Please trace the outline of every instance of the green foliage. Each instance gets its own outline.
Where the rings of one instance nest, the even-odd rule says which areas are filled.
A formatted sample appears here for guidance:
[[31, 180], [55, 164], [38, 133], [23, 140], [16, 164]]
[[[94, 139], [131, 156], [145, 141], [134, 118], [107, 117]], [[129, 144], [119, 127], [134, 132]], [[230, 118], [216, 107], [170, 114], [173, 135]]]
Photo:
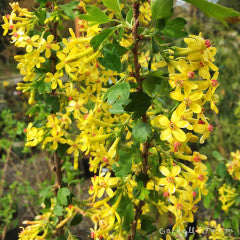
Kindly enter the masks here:
[[133, 112], [133, 119], [137, 119], [141, 117], [147, 110], [150, 106], [151, 104], [151, 100], [152, 100], [146, 93], [142, 92], [133, 92], [132, 94], [131, 92], [129, 99], [132, 101], [126, 105], [124, 109], [125, 111], [129, 112]]
[[114, 33], [117, 28], [115, 27], [111, 27], [113, 28], [109, 28], [105, 29], [97, 35], [92, 38], [90, 42], [91, 45], [94, 49], [95, 50], [103, 43], [105, 39], [107, 39], [110, 35]]
[[121, 70], [121, 63], [120, 58], [114, 46], [112, 49], [106, 48], [103, 49], [103, 54], [104, 58], [100, 57], [101, 58], [98, 58], [100, 64], [106, 68], [115, 71], [120, 72]]
[[173, 7], [173, 0], [152, 0], [151, 3], [151, 8], [153, 20], [167, 18], [171, 16], [172, 15]]
[[120, 99], [123, 100], [127, 100], [129, 96], [130, 92], [130, 85], [128, 83], [124, 82], [121, 82], [109, 88], [104, 97], [104, 100], [108, 99], [107, 100], [107, 102], [112, 105], [113, 104], [117, 102], [119, 98]]
[[231, 18], [238, 17], [240, 16], [240, 13], [231, 9], [224, 7], [220, 5], [209, 2], [206, 0], [183, 0], [185, 1], [189, 3], [190, 3], [198, 8], [203, 12], [209, 17], [213, 17], [224, 24], [225, 25], [227, 25], [227, 20]]
[[117, 177], [121, 177], [123, 178], [127, 176], [131, 171], [132, 161], [132, 156], [127, 152], [123, 151], [119, 151], [119, 159], [118, 163], [114, 163], [112, 168], [114, 172]]
[[106, 23], [110, 21], [110, 20], [107, 15], [102, 12], [101, 10], [94, 6], [90, 5], [88, 5], [87, 7], [86, 5], [86, 10], [87, 14], [80, 14], [79, 17], [80, 18], [87, 21], [92, 22], [92, 24], [97, 24]]
[[70, 192], [68, 188], [60, 188], [57, 194], [57, 203], [58, 203], [64, 206], [68, 205], [68, 200], [67, 198], [70, 194]]
[[147, 73], [146, 79], [144, 79], [142, 86], [143, 86], [143, 90], [150, 96], [154, 98], [155, 97], [161, 93], [163, 93], [168, 85], [168, 83], [165, 77], [163, 77], [163, 75], [164, 73], [160, 71], [153, 71], [148, 74]]
[[184, 18], [179, 18], [181, 17], [177, 18], [176, 18], [170, 21], [167, 21], [164, 27], [160, 32], [166, 36], [172, 38], [179, 38], [186, 37], [188, 35], [187, 32], [183, 31], [184, 26], [188, 23], [187, 22]]
[[117, 0], [102, 0], [103, 4], [108, 8], [113, 10], [119, 13], [121, 13], [119, 1]]
[[130, 223], [133, 221], [134, 217], [134, 207], [132, 202], [130, 198], [126, 195], [123, 195], [120, 203], [117, 209], [118, 214], [122, 217], [123, 221], [123, 228], [125, 231], [129, 231], [130, 229]]
[[149, 137], [150, 137], [152, 130], [151, 131], [151, 126], [147, 123], [142, 122], [138, 122], [134, 127], [132, 133], [133, 134], [133, 138], [137, 141], [141, 142], [142, 143], [146, 142]]
[[60, 7], [64, 12], [66, 16], [73, 20], [76, 18], [77, 14], [77, 12], [74, 12], [74, 9], [79, 5], [79, 1], [72, 1], [68, 3], [63, 5], [60, 5]]

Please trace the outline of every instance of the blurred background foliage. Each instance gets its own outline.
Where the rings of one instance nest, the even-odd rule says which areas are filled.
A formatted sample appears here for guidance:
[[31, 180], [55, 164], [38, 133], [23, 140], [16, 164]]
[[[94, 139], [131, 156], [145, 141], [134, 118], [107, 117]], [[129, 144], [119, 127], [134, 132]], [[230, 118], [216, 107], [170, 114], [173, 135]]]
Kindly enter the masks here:
[[[29, 218], [36, 215], [39, 198], [38, 193], [45, 185], [39, 186], [43, 178], [50, 182], [50, 170], [45, 155], [38, 156], [38, 162], [40, 158], [40, 164], [35, 161], [39, 151], [35, 148], [33, 152], [27, 152], [23, 146], [24, 138], [23, 128], [27, 126], [28, 118], [25, 114], [28, 108], [26, 98], [19, 92], [15, 90], [16, 84], [21, 78], [16, 67], [16, 63], [13, 57], [21, 52], [11, 45], [6, 37], [2, 38], [2, 29], [0, 28], [0, 109], [0, 128], [1, 132], [0, 137], [0, 178], [1, 184], [0, 191], [0, 235], [3, 240], [7, 231], [19, 225], [23, 218]], [[228, 28], [213, 19], [206, 18], [203, 13], [192, 6], [175, 1], [177, 7], [174, 15], [186, 18], [189, 22], [185, 29], [192, 34], [197, 34], [202, 31], [204, 38], [209, 38], [218, 49], [216, 60], [216, 65], [219, 66], [220, 76], [219, 78], [220, 86], [217, 91], [219, 98], [218, 109], [219, 107], [219, 115], [212, 114], [211, 118], [211, 122], [215, 127], [214, 131], [210, 138], [202, 145], [195, 146], [196, 150], [207, 156], [209, 163], [209, 168], [213, 174], [221, 171], [220, 166], [225, 167], [225, 163], [230, 159], [230, 153], [240, 148], [240, 70], [239, 66], [240, 60], [240, 24], [230, 24]], [[219, 0], [218, 3], [224, 6], [240, 11], [240, 0]], [[6, 15], [9, 11], [8, 4], [10, 0], [0, 0], [0, 15]], [[32, 0], [19, 0], [21, 6], [31, 9], [34, 5]], [[211, 203], [209, 199], [205, 200], [205, 207], [210, 207]], [[42, 179], [36, 179], [40, 174], [35, 174], [40, 171]], [[178, 45], [184, 44], [182, 40], [179, 40]], [[209, 216], [209, 211], [202, 215]], [[18, 239], [16, 238], [6, 238], [5, 239]], [[1, 193], [2, 189], [6, 194]], [[215, 203], [214, 207], [219, 207]], [[220, 180], [221, 183], [221, 176], [218, 176]]]

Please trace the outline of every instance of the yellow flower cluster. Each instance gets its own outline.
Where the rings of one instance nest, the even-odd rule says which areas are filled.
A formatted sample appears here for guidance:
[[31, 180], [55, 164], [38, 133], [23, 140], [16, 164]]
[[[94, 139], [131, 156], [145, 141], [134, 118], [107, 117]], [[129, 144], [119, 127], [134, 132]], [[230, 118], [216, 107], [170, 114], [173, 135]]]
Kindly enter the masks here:
[[[73, 206], [69, 206], [64, 210], [66, 213], [63, 220], [59, 223], [56, 222], [58, 221], [54, 221], [55, 214], [54, 213], [54, 207], [56, 206], [56, 202], [52, 198], [51, 203], [51, 207], [44, 214], [36, 216], [34, 221], [24, 221], [23, 224], [28, 226], [24, 228], [23, 227], [19, 235], [19, 240], [39, 240], [50, 239], [53, 235], [53, 231], [52, 233], [51, 228], [57, 229], [64, 225], [67, 222], [74, 217], [77, 212], [75, 208]], [[43, 208], [45, 208], [44, 204], [43, 203]]]
[[238, 195], [236, 191], [236, 188], [234, 188], [229, 185], [226, 184], [226, 183], [221, 186], [218, 191], [220, 196], [219, 199], [221, 201], [222, 205], [222, 210], [226, 212], [228, 212], [229, 208], [236, 202], [236, 198]]
[[[24, 9], [20, 8], [17, 3], [12, 3], [13, 13], [4, 19], [5, 35], [10, 29], [14, 46], [26, 48], [26, 54], [16, 57], [21, 74], [25, 76], [24, 83], [18, 84], [18, 90], [25, 92], [30, 92], [29, 103], [40, 108], [41, 95], [36, 91], [37, 88], [49, 94], [48, 98], [52, 104], [39, 127], [30, 122], [26, 130], [27, 138], [26, 146], [35, 146], [41, 143], [43, 148], [49, 148], [54, 151], [64, 144], [68, 145], [67, 154], [74, 154], [74, 169], [78, 169], [78, 157], [84, 154], [90, 158], [90, 170], [99, 175], [92, 178], [92, 185], [89, 190], [90, 197], [88, 201], [91, 208], [87, 211], [95, 226], [91, 230], [91, 239], [125, 239], [129, 234], [123, 226], [126, 220], [120, 217], [119, 208], [122, 201], [131, 202], [132, 210], [136, 214], [136, 206], [142, 205], [140, 209], [143, 214], [147, 214], [153, 205], [161, 214], [168, 211], [174, 214], [176, 221], [174, 228], [184, 229], [184, 223], [193, 222], [193, 214], [198, 210], [196, 205], [201, 199], [201, 194], [207, 195], [206, 183], [208, 179], [206, 167], [201, 161], [206, 160], [206, 156], [192, 151], [188, 144], [192, 142], [198, 142], [198, 133], [202, 144], [214, 129], [206, 115], [205, 105], [209, 104], [211, 109], [218, 113], [216, 105], [218, 98], [215, 92], [218, 82], [218, 68], [213, 64], [216, 48], [212, 47], [210, 41], [200, 36], [191, 35], [183, 40], [188, 46], [184, 48], [173, 48], [163, 56], [158, 55], [151, 57], [150, 51], [142, 52], [138, 55], [141, 74], [145, 73], [151, 59], [151, 72], [167, 66], [169, 75], [168, 81], [171, 88], [170, 99], [176, 101], [176, 107], [172, 110], [161, 109], [160, 114], [155, 109], [159, 107], [154, 99], [145, 116], [151, 129], [158, 137], [151, 142], [137, 144], [138, 151], [125, 161], [130, 161], [131, 166], [127, 169], [128, 175], [121, 178], [121, 168], [125, 167], [119, 163], [121, 149], [131, 149], [136, 142], [132, 136], [132, 128], [136, 126], [136, 121], [132, 121], [132, 113], [112, 114], [110, 110], [111, 106], [103, 98], [110, 84], [121, 83], [138, 84], [134, 74], [133, 58], [130, 50], [121, 56], [121, 62], [127, 66], [125, 72], [121, 73], [106, 69], [98, 63], [97, 58], [101, 56], [100, 50], [95, 51], [90, 43], [91, 39], [101, 31], [97, 24], [91, 26], [86, 20], [79, 20], [81, 35], [77, 38], [72, 29], [69, 29], [70, 36], [60, 41], [56, 33], [45, 32], [41, 35], [28, 36], [30, 28], [26, 23], [30, 22], [34, 24], [35, 18]], [[149, 4], [145, 2], [140, 8], [140, 21], [146, 25], [151, 19]], [[135, 43], [127, 28], [126, 33], [121, 34], [120, 45], [128, 50]], [[34, 228], [38, 223], [34, 224], [24, 229], [20, 239], [32, 239], [27, 236], [28, 232], [34, 233]], [[138, 178], [143, 172], [148, 175], [146, 182], [141, 187]], [[142, 160], [144, 156], [159, 165], [145, 166]], [[154, 201], [149, 196], [151, 190], [158, 195], [158, 201]], [[41, 68], [50, 63], [48, 72], [40, 72]], [[131, 87], [130, 93], [141, 93], [138, 88]], [[120, 176], [113, 176], [112, 172], [115, 168], [120, 172]], [[141, 220], [137, 219], [137, 228], [141, 228]], [[17, 39], [14, 35], [19, 34], [20, 29], [23, 35]], [[188, 160], [188, 166], [181, 160]], [[56, 100], [60, 106], [55, 106]], [[139, 189], [139, 196], [135, 195]], [[146, 143], [148, 147], [146, 154]]]
[[202, 227], [198, 227], [196, 231], [197, 231], [197, 233], [201, 235], [201, 233], [203, 237], [208, 236], [208, 239], [217, 240], [222, 240], [235, 239], [229, 236], [228, 237], [228, 232], [225, 232], [224, 228], [214, 220], [210, 221], [206, 221], [201, 225], [203, 225]]
[[231, 152], [232, 159], [233, 157], [232, 161], [226, 164], [228, 173], [231, 175], [234, 180], [239, 180], [240, 182], [240, 151], [238, 150], [237, 149], [236, 153]]

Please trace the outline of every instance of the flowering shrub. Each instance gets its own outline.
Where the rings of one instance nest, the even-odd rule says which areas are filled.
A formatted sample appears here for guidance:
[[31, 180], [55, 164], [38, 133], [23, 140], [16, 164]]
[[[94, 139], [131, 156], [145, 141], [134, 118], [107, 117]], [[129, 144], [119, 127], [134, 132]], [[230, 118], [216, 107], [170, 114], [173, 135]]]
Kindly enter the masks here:
[[[207, 157], [199, 152], [191, 150], [192, 143], [198, 142], [203, 143], [215, 129], [207, 115], [212, 111], [218, 113], [217, 103], [218, 97], [215, 91], [218, 86], [218, 67], [214, 65], [216, 49], [209, 39], [204, 39], [203, 35], [189, 35], [182, 29], [187, 22], [182, 18], [172, 18], [173, 10], [173, 0], [131, 1], [103, 0], [98, 2], [86, 1], [75, 1], [62, 5], [55, 1], [38, 0], [39, 7], [33, 12], [19, 6], [17, 2], [11, 3], [12, 11], [10, 15], [4, 16], [4, 35], [10, 33], [13, 45], [25, 49], [25, 54], [15, 56], [20, 72], [24, 77], [24, 82], [18, 84], [17, 89], [30, 95], [28, 103], [33, 107], [27, 112], [33, 121], [29, 123], [26, 132], [26, 146], [33, 147], [38, 145], [54, 154], [53, 170], [55, 174], [55, 185], [45, 194], [42, 215], [36, 216], [35, 221], [24, 221], [25, 226], [19, 235], [19, 239], [53, 239], [64, 235], [68, 239], [75, 239], [70, 230], [70, 225], [81, 222], [81, 215], [90, 217], [93, 223], [90, 239], [145, 239], [156, 230], [152, 213], [171, 213], [175, 218], [173, 229], [183, 230], [188, 222], [193, 222], [198, 203], [208, 192], [206, 185], [208, 179], [205, 163]], [[66, 155], [73, 156], [73, 169], [77, 171], [79, 160], [84, 156], [89, 157], [90, 169], [95, 175], [89, 188], [89, 199], [76, 199], [70, 189], [70, 180], [65, 175], [63, 164], [72, 159]], [[208, 14], [214, 12], [214, 17], [225, 23], [228, 18], [238, 17], [239, 13], [205, 1], [187, 0]], [[70, 27], [68, 36], [62, 36], [65, 21], [78, 17], [76, 32]], [[170, 38], [184, 38], [185, 47], [181, 48], [169, 44]]]

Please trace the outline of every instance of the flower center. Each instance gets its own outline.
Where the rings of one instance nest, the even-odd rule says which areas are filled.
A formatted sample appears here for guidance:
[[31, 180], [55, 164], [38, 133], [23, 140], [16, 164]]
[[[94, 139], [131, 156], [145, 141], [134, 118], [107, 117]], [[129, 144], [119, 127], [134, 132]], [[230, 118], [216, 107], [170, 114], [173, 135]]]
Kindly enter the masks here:
[[218, 81], [214, 79], [211, 80], [211, 84], [214, 88], [215, 87], [218, 85]]
[[179, 142], [175, 142], [174, 145], [174, 151], [177, 152], [181, 146], [181, 143]]
[[50, 43], [46, 43], [46, 48], [52, 49], [51, 48], [51, 44]]
[[106, 163], [108, 162], [108, 159], [105, 157], [104, 156], [102, 160]]
[[13, 36], [17, 38], [18, 36], [19, 38], [19, 34], [15, 32], [13, 35]]
[[202, 120], [198, 120], [198, 124], [203, 124], [206, 123]]
[[209, 39], [205, 40], [205, 43], [204, 43], [207, 48], [211, 47], [211, 41]]
[[212, 132], [214, 130], [214, 126], [212, 125], [208, 125], [207, 130], [208, 128], [208, 131]]
[[189, 98], [184, 98], [184, 103], [189, 106], [191, 103], [191, 99]]
[[183, 81], [179, 79], [175, 81], [175, 85], [180, 87], [181, 86], [183, 85]]
[[195, 72], [191, 71], [189, 72], [188, 73], [188, 78], [193, 79], [195, 76]]
[[170, 183], [174, 183], [174, 177], [167, 177], [167, 181]]
[[169, 193], [168, 192], [164, 192], [163, 197], [168, 198], [169, 197]]
[[184, 206], [180, 203], [178, 203], [176, 207], [177, 209], [181, 210], [183, 207]]
[[176, 128], [176, 125], [172, 122], [169, 123], [169, 127], [172, 131], [173, 130]]
[[194, 161], [197, 162], [201, 162], [201, 157], [197, 155], [197, 156], [194, 157]]
[[202, 181], [204, 180], [205, 176], [202, 174], [201, 173], [198, 177], [199, 180]]

